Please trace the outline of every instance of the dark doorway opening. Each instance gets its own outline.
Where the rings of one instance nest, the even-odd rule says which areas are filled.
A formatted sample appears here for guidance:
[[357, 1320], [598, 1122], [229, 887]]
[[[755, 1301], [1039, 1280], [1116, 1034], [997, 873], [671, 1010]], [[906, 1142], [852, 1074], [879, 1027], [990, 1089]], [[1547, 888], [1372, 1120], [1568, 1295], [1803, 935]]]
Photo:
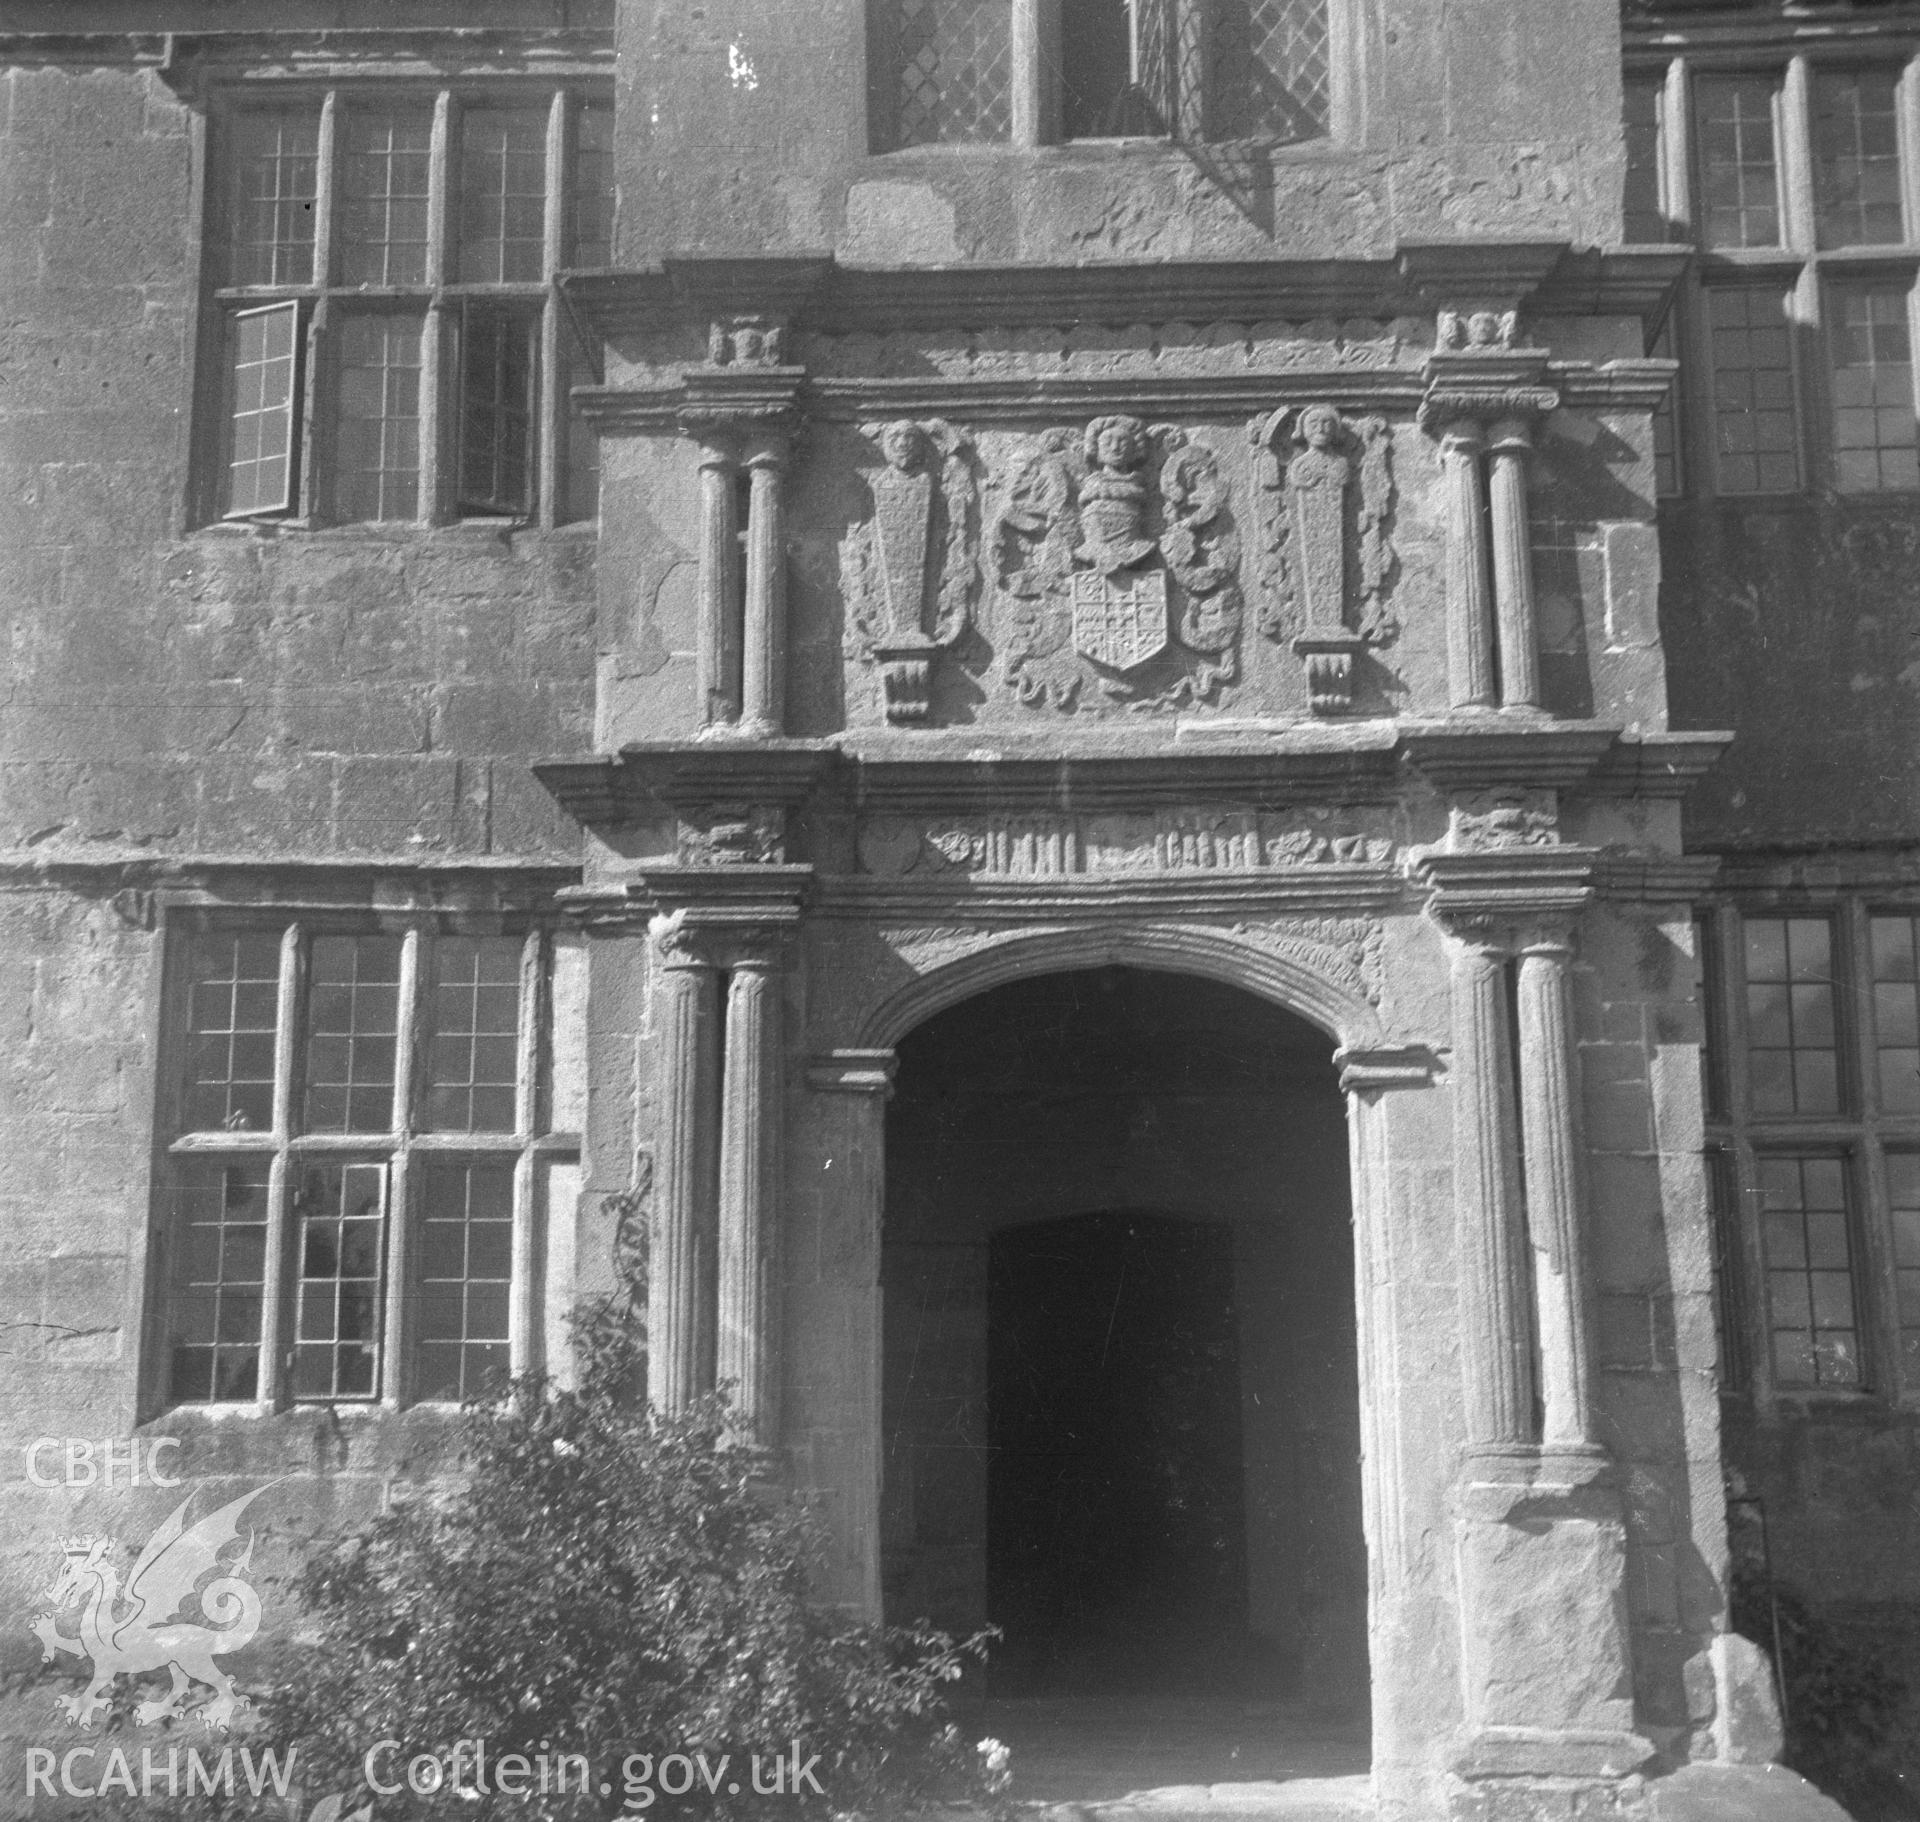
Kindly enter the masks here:
[[990, 1241], [988, 1277], [988, 1410], [987, 1607], [1005, 1637], [995, 1651], [993, 1686], [998, 1692], [1048, 1691], [1194, 1693], [1245, 1680], [1247, 1648], [1243, 1473], [1231, 1231], [1226, 1225], [1115, 1210], [1003, 1229]]
[[938, 1013], [902, 1040], [896, 1094], [888, 1113], [883, 1241], [882, 1578], [886, 1616], [967, 1633], [992, 1619], [1006, 1629], [986, 1679], [996, 1700], [1300, 1702], [1359, 1716], [1367, 1709], [1367, 1561], [1361, 1523], [1359, 1387], [1345, 1109], [1325, 1033], [1248, 992], [1191, 976], [1107, 966], [1018, 980]]

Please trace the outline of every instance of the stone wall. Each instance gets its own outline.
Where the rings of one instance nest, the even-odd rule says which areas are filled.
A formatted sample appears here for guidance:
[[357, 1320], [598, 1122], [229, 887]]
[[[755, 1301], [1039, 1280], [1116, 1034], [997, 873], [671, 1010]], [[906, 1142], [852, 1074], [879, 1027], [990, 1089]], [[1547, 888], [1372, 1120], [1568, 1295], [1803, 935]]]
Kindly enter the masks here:
[[1258, 154], [1243, 149], [1059, 146], [1036, 158], [1007, 158], [1002, 148], [941, 146], [867, 157], [864, 11], [860, 0], [796, 8], [779, 0], [733, 0], [691, 11], [668, 0], [628, 0], [619, 19], [623, 109], [620, 260], [636, 266], [664, 251], [777, 252], [830, 250], [861, 265], [1269, 257], [1278, 245], [1295, 257], [1365, 257], [1390, 251], [1396, 241], [1479, 236], [1563, 238], [1588, 246], [1618, 241], [1621, 173], [1618, 32], [1611, 8], [1476, 0], [1435, 9], [1413, 0], [1356, 0], [1335, 10], [1350, 15], [1357, 91], [1344, 134]]
[[1737, 743], [1688, 803], [1688, 845], [1709, 848], [1833, 848], [1913, 841], [1920, 832], [1920, 517], [1895, 501], [1848, 502], [1817, 496], [1790, 505], [1747, 506], [1735, 501], [1664, 504], [1661, 511], [1661, 617], [1677, 725], [1733, 729]]
[[[173, 867], [250, 864], [249, 893], [290, 863], [386, 863], [386, 888], [364, 873], [339, 902], [405, 898], [405, 870], [451, 862], [564, 869], [579, 856], [579, 832], [529, 774], [530, 760], [585, 746], [590, 732], [596, 534], [589, 526], [543, 535], [469, 526], [441, 530], [188, 527], [184, 513], [196, 255], [196, 117], [149, 66], [16, 67], [0, 77], [0, 578], [11, 638], [0, 715], [0, 1021], [0, 1349], [4, 1347], [1, 1606], [25, 1616], [47, 1581], [50, 1537], [90, 1525], [132, 1537], [163, 1491], [50, 1491], [25, 1482], [20, 1447], [38, 1435], [125, 1439], [135, 1428], [147, 1255], [162, 940], [150, 889]], [[330, 1422], [311, 1410], [248, 1428], [183, 1425], [179, 1473], [313, 1476], [301, 1503], [314, 1520], [352, 1524], [380, 1507], [395, 1476], [435, 1474], [445, 1416]], [[119, 9], [123, 29], [233, 23], [227, 8]], [[8, 1668], [40, 1654], [19, 1626], [3, 1643]]]
[[590, 715], [594, 540], [590, 527], [544, 536], [459, 526], [432, 533], [350, 527], [322, 533], [233, 526], [183, 530], [195, 262], [195, 117], [150, 68], [16, 69], [6, 74], [0, 233], [7, 354], [0, 408], [0, 537], [11, 555], [3, 589], [14, 630], [0, 724], [0, 849], [191, 854], [572, 857], [579, 837], [526, 772], [527, 761], [583, 745]]

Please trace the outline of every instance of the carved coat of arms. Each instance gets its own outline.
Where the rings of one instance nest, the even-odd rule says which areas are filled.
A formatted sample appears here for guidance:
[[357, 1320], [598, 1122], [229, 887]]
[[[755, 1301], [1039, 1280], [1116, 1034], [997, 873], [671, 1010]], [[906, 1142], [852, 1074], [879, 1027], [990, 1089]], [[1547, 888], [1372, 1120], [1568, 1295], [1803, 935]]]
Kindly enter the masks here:
[[1225, 485], [1212, 452], [1171, 426], [1148, 427], [1129, 415], [1097, 417], [1079, 438], [1064, 429], [1047, 432], [1013, 464], [993, 527], [994, 558], [1001, 595], [1009, 609], [1006, 678], [1021, 702], [1064, 710], [1097, 706], [1158, 707], [1208, 700], [1237, 677], [1242, 605], [1237, 573], [1239, 548]]
[[937, 652], [953, 647], [968, 627], [979, 590], [979, 506], [968, 437], [942, 419], [885, 423], [874, 435], [885, 461], [869, 480], [872, 515], [853, 535], [847, 550], [851, 628], [856, 653], [880, 665], [889, 722], [909, 725], [926, 721], [931, 713], [932, 666]]

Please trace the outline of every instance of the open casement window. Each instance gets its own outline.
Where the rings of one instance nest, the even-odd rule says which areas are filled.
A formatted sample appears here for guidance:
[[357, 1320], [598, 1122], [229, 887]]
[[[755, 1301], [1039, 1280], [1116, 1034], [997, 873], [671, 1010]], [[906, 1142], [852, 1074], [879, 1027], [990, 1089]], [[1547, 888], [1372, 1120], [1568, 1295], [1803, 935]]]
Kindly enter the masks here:
[[294, 508], [299, 396], [300, 304], [288, 302], [235, 312], [230, 320], [229, 399], [227, 418], [226, 517], [289, 513]]
[[1915, 215], [1916, 160], [1920, 158], [1920, 78], [1900, 61], [1859, 62], [1843, 48], [1810, 44], [1805, 53], [1731, 68], [1722, 48], [1633, 47], [1630, 35], [1625, 100], [1625, 234], [1630, 241], [1679, 240], [1701, 249], [1682, 281], [1674, 316], [1674, 354], [1682, 362], [1668, 473], [1690, 489], [1728, 496], [1789, 494], [1820, 487], [1848, 494], [1920, 494], [1920, 400], [1912, 352], [1920, 237]]
[[577, 1187], [582, 1090], [579, 1067], [551, 1043], [555, 1003], [577, 1005], [583, 956], [577, 944], [534, 927], [470, 934], [427, 924], [375, 928], [332, 920], [266, 926], [203, 921], [170, 934], [166, 1100], [170, 1135], [160, 1185], [157, 1285], [146, 1405], [456, 1401], [478, 1393], [491, 1375], [533, 1370], [544, 1346], [535, 1311], [546, 1209], [563, 1206]]
[[1025, 143], [1150, 137], [1192, 142], [1291, 141], [1319, 137], [1331, 130], [1335, 74], [1331, 12], [1339, 0], [869, 0], [870, 137], [877, 151], [929, 144], [1006, 141]]
[[435, 524], [471, 514], [553, 526], [598, 512], [593, 439], [569, 409], [569, 387], [587, 365], [553, 283], [562, 270], [611, 258], [611, 106], [568, 88], [521, 84], [441, 92], [371, 83], [261, 100], [246, 92], [215, 108], [211, 137], [207, 355], [224, 375], [222, 420], [202, 427], [204, 518]]
[[1738, 1326], [1724, 1347], [1733, 1388], [1765, 1398], [1773, 1395], [1920, 1398], [1920, 911], [1883, 905], [1862, 895], [1819, 904], [1721, 907], [1703, 921], [1711, 1067], [1707, 1103], [1708, 1163], [1719, 1223], [1720, 1305], [1725, 1323]]

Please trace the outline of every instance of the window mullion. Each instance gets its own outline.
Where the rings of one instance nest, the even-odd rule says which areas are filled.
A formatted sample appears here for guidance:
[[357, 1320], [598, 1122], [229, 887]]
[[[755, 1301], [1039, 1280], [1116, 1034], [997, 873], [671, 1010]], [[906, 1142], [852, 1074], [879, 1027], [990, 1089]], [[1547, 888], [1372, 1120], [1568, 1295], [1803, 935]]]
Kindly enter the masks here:
[[1011, 141], [1015, 146], [1032, 147], [1054, 143], [1059, 139], [1059, 0], [1011, 0]]
[[1744, 942], [1741, 917], [1736, 908], [1723, 904], [1712, 910], [1711, 987], [1719, 1002], [1718, 1027], [1724, 1039], [1718, 1082], [1732, 1130], [1733, 1234], [1727, 1262], [1741, 1277], [1736, 1296], [1729, 1300], [1742, 1313], [1750, 1393], [1763, 1406], [1775, 1392], [1771, 1305], [1763, 1245], [1759, 1177], [1749, 1123], [1751, 1117]]
[[1747, 1349], [1748, 1387], [1756, 1406], [1763, 1408], [1774, 1398], [1776, 1383], [1773, 1350], [1772, 1305], [1762, 1233], [1763, 1211], [1755, 1147], [1748, 1132], [1741, 1130], [1730, 1148], [1735, 1197], [1729, 1264], [1740, 1272], [1742, 1295], [1735, 1299], [1744, 1317], [1744, 1339]]
[[508, 1298], [508, 1362], [510, 1374], [517, 1377], [539, 1370], [538, 1332], [539, 1299], [536, 1293], [536, 1269], [538, 1256], [539, 1200], [535, 1166], [539, 1161], [531, 1150], [522, 1150], [515, 1162], [512, 1178], [512, 1227]]
[[1799, 268], [1788, 291], [1786, 304], [1794, 369], [1793, 378], [1798, 419], [1802, 488], [1831, 485], [1834, 477], [1831, 390], [1828, 371], [1830, 358], [1825, 320], [1825, 301], [1818, 264], [1810, 256]]
[[327, 294], [336, 277], [338, 236], [336, 219], [339, 203], [340, 118], [343, 105], [337, 91], [329, 90], [322, 100], [317, 143], [313, 281], [319, 296], [304, 325], [298, 422], [294, 439], [298, 464], [296, 513], [310, 524], [325, 516], [325, 470], [331, 454], [322, 428], [330, 423], [329, 403], [330, 367], [327, 357], [327, 332], [331, 325]]
[[417, 1130], [415, 1111], [418, 1099], [416, 1077], [420, 1067], [421, 1048], [416, 1038], [422, 1015], [422, 933], [416, 925], [405, 932], [401, 948], [391, 1130], [404, 1141]]
[[430, 145], [429, 176], [427, 280], [433, 294], [422, 329], [420, 427], [420, 514], [427, 524], [443, 524], [454, 518], [458, 429], [453, 368], [460, 358], [460, 339], [444, 290], [457, 271], [453, 158], [458, 126], [458, 103], [444, 90], [436, 98]]
[[1895, 111], [1902, 208], [1903, 238], [1909, 246], [1920, 237], [1920, 54], [1906, 61], [1896, 82]]
[[1832, 918], [1837, 1060], [1840, 1071], [1840, 1104], [1857, 1122], [1845, 1146], [1855, 1253], [1854, 1301], [1861, 1342], [1861, 1389], [1893, 1394], [1897, 1375], [1897, 1315], [1890, 1300], [1894, 1277], [1890, 1238], [1878, 1214], [1886, 1199], [1884, 1171], [1870, 1132], [1874, 1073], [1869, 1069], [1872, 1023], [1862, 989], [1871, 950], [1865, 908], [1857, 898], [1844, 898], [1835, 905]]
[[1807, 256], [1790, 290], [1788, 308], [1794, 357], [1803, 486], [1829, 484], [1832, 478], [1829, 389], [1825, 383], [1826, 353], [1818, 267], [1811, 255], [1817, 244], [1815, 181], [1811, 134], [1811, 71], [1805, 55], [1789, 60], [1778, 99], [1776, 129], [1782, 202], [1781, 245]]
[[539, 1363], [538, 1335], [539, 1301], [536, 1292], [541, 1182], [536, 1177], [537, 1160], [527, 1144], [540, 1127], [541, 1067], [551, 1015], [551, 972], [547, 934], [537, 926], [529, 930], [522, 947], [519, 981], [515, 1132], [522, 1149], [513, 1174], [513, 1224], [508, 1316], [509, 1370], [516, 1376], [535, 1371]]
[[334, 256], [336, 199], [339, 193], [337, 164], [339, 144], [338, 124], [340, 105], [337, 91], [329, 90], [322, 100], [318, 129], [315, 186], [315, 236], [313, 254], [313, 283], [323, 291], [335, 282]]
[[263, 1275], [261, 1351], [256, 1400], [263, 1411], [274, 1410], [284, 1402], [283, 1365], [289, 1351], [287, 1343], [289, 1306], [297, 1263], [291, 1241], [291, 1206], [290, 1163], [287, 1147], [293, 1129], [299, 1070], [298, 1034], [303, 1002], [307, 953], [304, 929], [291, 922], [282, 934], [277, 992], [272, 1130], [276, 1148], [269, 1176], [268, 1227]]
[[1662, 209], [1669, 222], [1671, 236], [1690, 242], [1698, 241], [1694, 225], [1694, 181], [1690, 149], [1693, 141], [1690, 66], [1686, 58], [1674, 58], [1667, 68], [1660, 108]]
[[540, 526], [550, 528], [560, 522], [563, 467], [568, 399], [563, 385], [562, 322], [555, 278], [566, 264], [567, 200], [573, 189], [569, 155], [577, 101], [564, 90], [555, 91], [550, 104], [546, 142], [543, 277], [548, 285], [538, 327], [535, 415], [535, 513]]
[[537, 928], [529, 930], [523, 946], [520, 965], [515, 1116], [515, 1134], [523, 1144], [540, 1129], [539, 1108], [541, 1091], [540, 1070], [545, 1030], [551, 1016], [549, 1001], [549, 970], [544, 933]]
[[385, 1408], [398, 1409], [409, 1394], [407, 1318], [412, 1271], [412, 1232], [417, 1191], [410, 1141], [415, 1132], [421, 1047], [419, 1040], [424, 1016], [422, 933], [418, 926], [407, 929], [402, 942], [397, 1010], [392, 1128], [399, 1140], [387, 1178], [386, 1244], [380, 1400]]
[[1870, 1127], [1856, 1146], [1851, 1164], [1858, 1190], [1857, 1235], [1862, 1268], [1856, 1294], [1865, 1340], [1864, 1377], [1868, 1388], [1896, 1399], [1904, 1389], [1900, 1382], [1900, 1318], [1898, 1306], [1898, 1276], [1889, 1219], [1890, 1192], [1882, 1145]]
[[1806, 57], [1797, 55], [1789, 61], [1778, 97], [1776, 127], [1782, 207], [1781, 244], [1788, 249], [1811, 253], [1816, 243], [1814, 180], [1810, 125], [1811, 75]]

